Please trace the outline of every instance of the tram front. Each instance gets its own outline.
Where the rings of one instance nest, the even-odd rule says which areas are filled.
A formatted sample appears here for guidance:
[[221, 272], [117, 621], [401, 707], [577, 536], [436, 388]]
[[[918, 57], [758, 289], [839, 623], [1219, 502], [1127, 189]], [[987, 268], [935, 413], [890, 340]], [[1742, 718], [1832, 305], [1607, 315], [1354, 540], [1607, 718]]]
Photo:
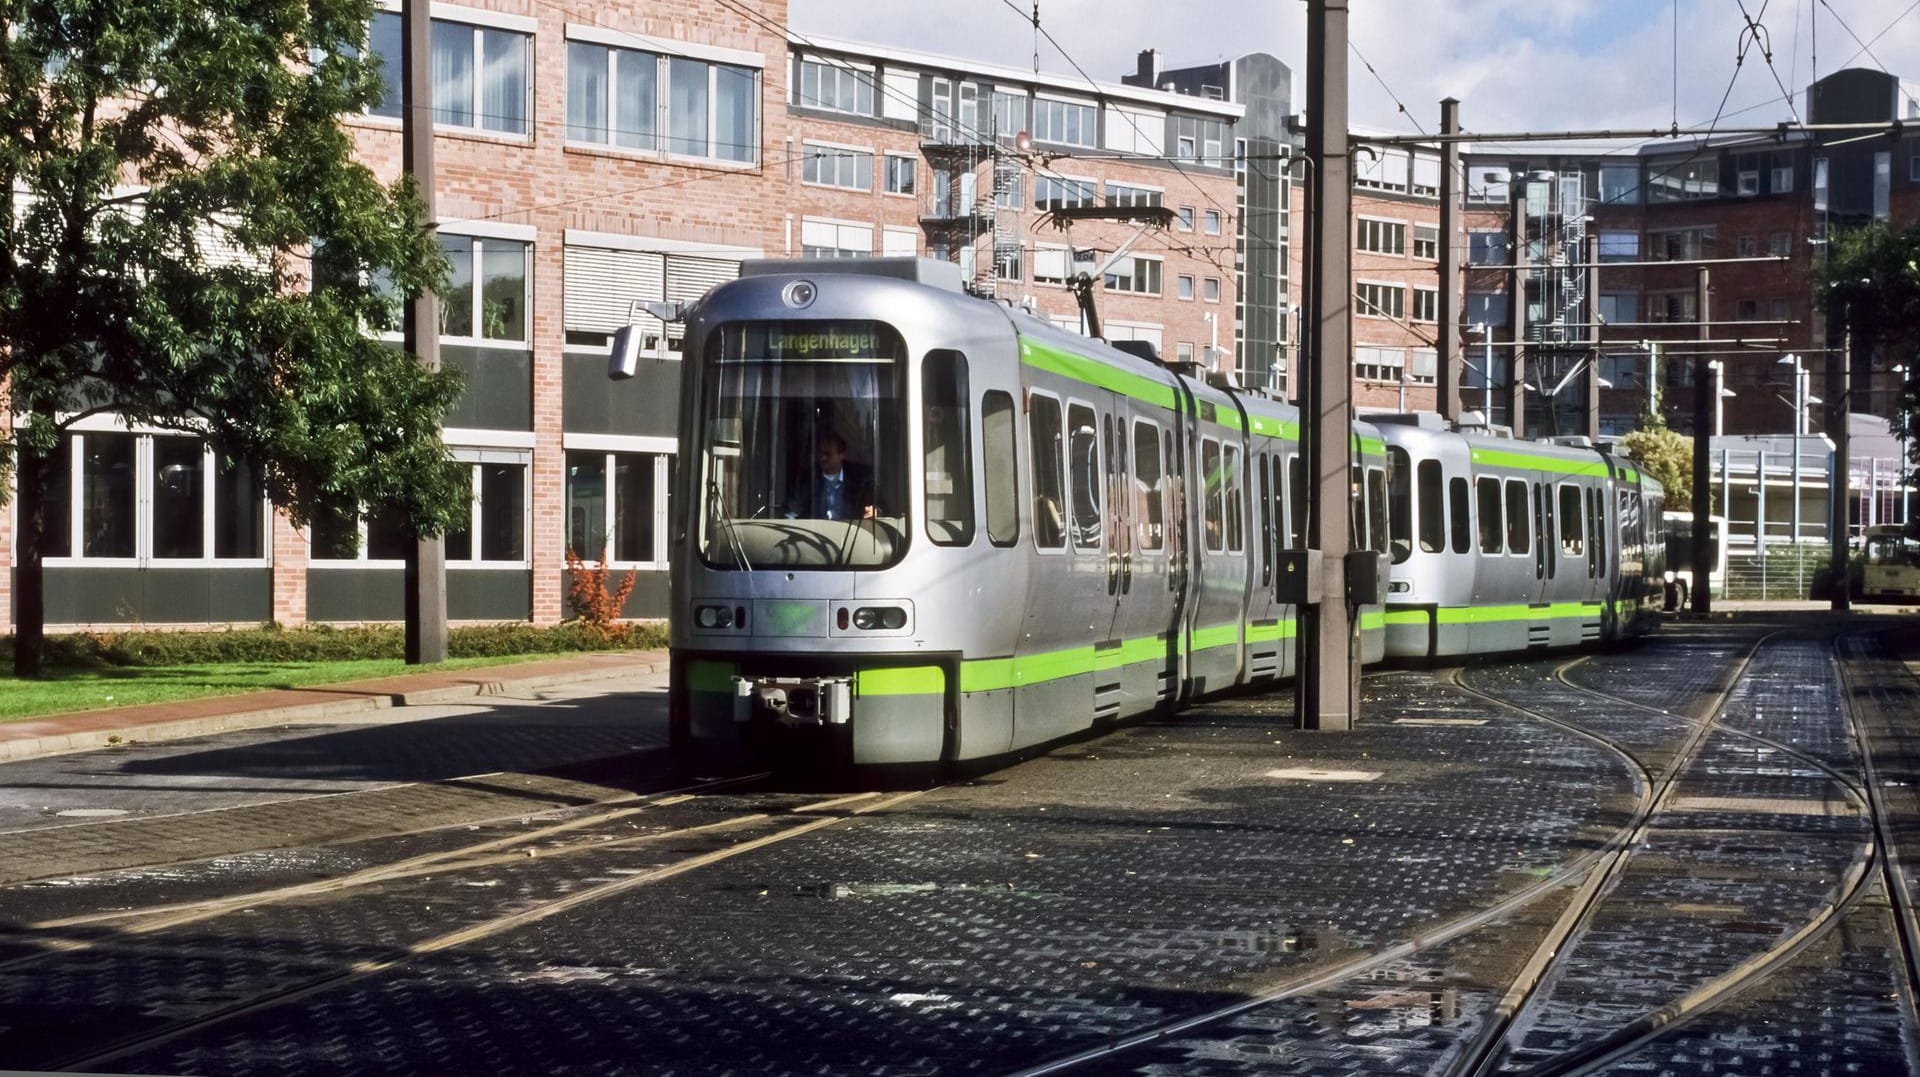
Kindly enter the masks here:
[[968, 448], [965, 370], [924, 345], [942, 324], [918, 290], [897, 280], [861, 280], [814, 264], [810, 272], [744, 278], [711, 293], [689, 326], [682, 396], [680, 489], [675, 490], [671, 708], [674, 745], [726, 756], [772, 753], [787, 763], [813, 758], [812, 748], [860, 765], [938, 762], [948, 745], [956, 648], [926, 621], [929, 581], [956, 576], [952, 537], [971, 545], [973, 505]]

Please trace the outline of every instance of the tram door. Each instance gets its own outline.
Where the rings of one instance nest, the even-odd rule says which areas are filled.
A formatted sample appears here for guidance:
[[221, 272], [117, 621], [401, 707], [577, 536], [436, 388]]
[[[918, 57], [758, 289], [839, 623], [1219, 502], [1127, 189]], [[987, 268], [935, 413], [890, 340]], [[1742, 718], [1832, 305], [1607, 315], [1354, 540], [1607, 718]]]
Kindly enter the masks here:
[[1118, 572], [1113, 581], [1116, 609], [1113, 638], [1120, 653], [1122, 714], [1138, 714], [1158, 705], [1171, 679], [1164, 658], [1173, 604], [1169, 567], [1170, 482], [1166, 460], [1170, 439], [1162, 411], [1124, 407], [1124, 401], [1114, 417], [1114, 450], [1111, 455], [1114, 490], [1113, 541], [1110, 546]]

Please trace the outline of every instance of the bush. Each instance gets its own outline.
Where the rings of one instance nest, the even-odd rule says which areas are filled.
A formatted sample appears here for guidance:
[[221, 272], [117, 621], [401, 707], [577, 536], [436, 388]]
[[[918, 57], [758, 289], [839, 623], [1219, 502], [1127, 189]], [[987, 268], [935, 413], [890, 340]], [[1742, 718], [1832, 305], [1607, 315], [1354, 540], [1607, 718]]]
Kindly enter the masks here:
[[[90, 632], [47, 636], [48, 667], [146, 667], [185, 664], [392, 659], [404, 657], [404, 630], [397, 625], [342, 628], [320, 625], [291, 629], [271, 625], [259, 628], [212, 631], [166, 631]], [[449, 657], [480, 657], [665, 647], [666, 631], [663, 623], [621, 623], [604, 632], [576, 622], [547, 627], [513, 623], [452, 628], [449, 637]], [[13, 637], [0, 637], [0, 662], [11, 668]]]

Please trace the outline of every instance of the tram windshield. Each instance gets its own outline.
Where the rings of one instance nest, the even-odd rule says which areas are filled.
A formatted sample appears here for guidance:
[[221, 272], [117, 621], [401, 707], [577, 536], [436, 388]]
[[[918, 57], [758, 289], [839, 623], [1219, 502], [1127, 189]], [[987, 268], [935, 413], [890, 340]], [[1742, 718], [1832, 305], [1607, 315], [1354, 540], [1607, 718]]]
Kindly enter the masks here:
[[775, 321], [726, 324], [712, 333], [703, 365], [700, 544], [703, 561], [717, 568], [873, 568], [893, 563], [905, 551], [905, 451], [900, 408], [905, 354], [897, 333], [880, 323], [859, 321]]

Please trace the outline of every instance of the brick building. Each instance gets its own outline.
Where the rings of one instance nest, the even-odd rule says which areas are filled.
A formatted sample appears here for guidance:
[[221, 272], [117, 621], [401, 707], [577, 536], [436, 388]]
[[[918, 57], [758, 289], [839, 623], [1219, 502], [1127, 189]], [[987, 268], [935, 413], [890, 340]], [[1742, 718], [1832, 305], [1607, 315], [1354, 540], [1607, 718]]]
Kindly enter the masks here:
[[[719, 5], [477, 0], [434, 6], [436, 214], [453, 275], [443, 302], [442, 359], [465, 374], [465, 391], [445, 421], [445, 442], [472, 471], [471, 525], [447, 538], [449, 616], [455, 621], [562, 620], [567, 549], [640, 573], [628, 614], [666, 615], [666, 507], [676, 443], [677, 362], [647, 363], [631, 383], [605, 379], [606, 345], [636, 299], [695, 299], [753, 257], [874, 253], [939, 255], [959, 261], [980, 290], [1077, 326], [1068, 248], [1127, 253], [1107, 266], [1099, 300], [1110, 338], [1148, 339], [1170, 357], [1232, 364], [1236, 179], [1232, 135], [1241, 106], [1159, 90], [1024, 72], [870, 45], [813, 42], [788, 31], [785, 0], [735, 0]], [[303, 532], [270, 510], [250, 473], [220, 465], [199, 440], [98, 415], [79, 422], [63, 448], [46, 590], [50, 627], [390, 621], [402, 616], [401, 537], [379, 514], [322, 520]], [[388, 98], [367, 114], [345, 118], [361, 158], [384, 179], [400, 170], [398, 1], [375, 16], [371, 45], [389, 59]], [[1167, 208], [1174, 224], [1163, 232], [1089, 219], [1056, 234], [1039, 211], [1096, 205]], [[0, 632], [11, 628], [11, 573], [0, 576]], [[11, 511], [0, 514], [0, 562], [11, 563]], [[671, 342], [674, 327], [645, 323]]]

